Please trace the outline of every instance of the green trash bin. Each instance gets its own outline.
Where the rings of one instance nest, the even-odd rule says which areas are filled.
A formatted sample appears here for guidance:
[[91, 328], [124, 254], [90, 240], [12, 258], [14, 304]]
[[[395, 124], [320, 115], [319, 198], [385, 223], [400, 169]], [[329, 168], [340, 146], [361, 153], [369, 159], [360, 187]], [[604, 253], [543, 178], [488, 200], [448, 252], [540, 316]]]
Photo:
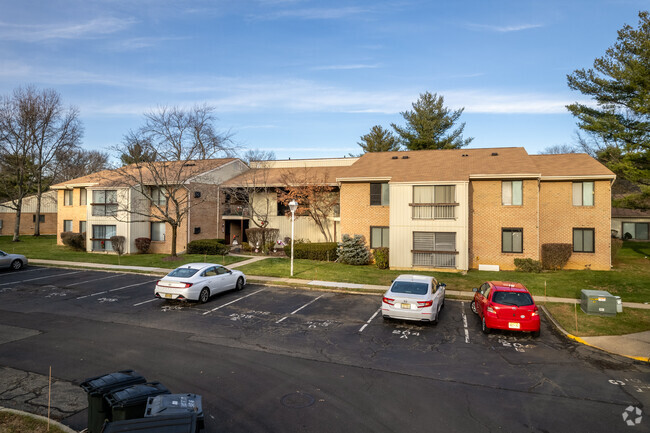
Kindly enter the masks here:
[[117, 390], [107, 394], [105, 397], [106, 402], [110, 408], [112, 416], [109, 420], [111, 421], [130, 420], [144, 417], [146, 407], [148, 398], [162, 394], [169, 394], [170, 392], [166, 387], [159, 382], [149, 382], [144, 384], [139, 384]]
[[112, 391], [137, 384], [146, 383], [146, 379], [141, 375], [132, 370], [124, 370], [116, 372], [102, 375], [86, 379], [80, 385], [88, 395], [88, 433], [100, 433], [105, 420], [111, 418], [111, 410], [105, 401], [105, 395]]
[[174, 413], [176, 414], [128, 420], [108, 422], [105, 424], [102, 433], [195, 433], [197, 430], [197, 416], [193, 413]]

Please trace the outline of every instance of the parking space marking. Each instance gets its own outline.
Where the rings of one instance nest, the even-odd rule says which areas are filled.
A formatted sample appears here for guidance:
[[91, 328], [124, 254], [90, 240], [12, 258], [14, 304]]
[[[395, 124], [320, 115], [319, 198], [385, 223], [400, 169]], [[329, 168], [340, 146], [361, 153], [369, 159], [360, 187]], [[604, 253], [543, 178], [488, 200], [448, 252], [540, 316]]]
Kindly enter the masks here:
[[256, 294], [265, 290], [266, 289], [261, 289], [257, 291], [241, 297], [215, 308], [211, 310], [209, 310], [201, 314], [205, 315], [218, 310], [224, 307], [232, 304], [248, 297]]
[[84, 299], [90, 297], [95, 296], [106, 293], [122, 290], [132, 287], [140, 285], [149, 284], [157, 280], [149, 280], [151, 281], [147, 281], [140, 283], [138, 283], [113, 289], [105, 291], [98, 292], [88, 295], [81, 296], [76, 298], [77, 299]]
[[[314, 299], [302, 306], [290, 313], [289, 315], [293, 315], [306, 307], [310, 305], [325, 295], [323, 294]], [[286, 316], [276, 321], [276, 325], [278, 323], [280, 323], [285, 320], [289, 316]]]
[[152, 302], [159, 300], [158, 298], [155, 298], [145, 301], [139, 303], [133, 304], [134, 307], [137, 306]]
[[47, 278], [56, 277], [75, 274], [82, 272], [83, 271], [74, 271], [76, 272], [71, 272], [60, 274], [50, 275], [42, 277], [34, 278], [26, 280], [17, 281], [5, 283], [1, 283], [0, 285], [16, 284], [20, 284], [26, 282], [38, 280]]
[[93, 282], [111, 278], [113, 278], [124, 275], [125, 274], [116, 274], [118, 275], [113, 275], [106, 277], [90, 280], [88, 280], [71, 284], [67, 285], [69, 286], [73, 286], [90, 282]]
[[20, 271], [21, 274], [29, 272], [45, 270], [50, 268], [34, 268], [36, 269], [32, 269], [24, 270], [24, 269]]
[[381, 310], [381, 308], [379, 308], [370, 318], [360, 329], [359, 332], [361, 333], [379, 313]]
[[471, 342], [469, 340], [469, 335], [467, 319], [464, 306], [464, 302], [461, 303], [462, 307], [462, 310], [461, 308], [463, 321], [465, 337], [465, 342], [467, 343]]

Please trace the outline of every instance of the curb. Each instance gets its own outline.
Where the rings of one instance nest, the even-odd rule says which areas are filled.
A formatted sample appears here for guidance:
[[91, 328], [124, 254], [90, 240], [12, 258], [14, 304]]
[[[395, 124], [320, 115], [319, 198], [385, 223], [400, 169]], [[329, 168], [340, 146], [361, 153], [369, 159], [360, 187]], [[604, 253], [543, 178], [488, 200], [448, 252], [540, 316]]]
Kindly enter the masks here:
[[[30, 413], [18, 410], [6, 408], [0, 406], [0, 412], [5, 412], [25, 416], [34, 419], [42, 421], [46, 423], [48, 422], [48, 418], [46, 417]], [[54, 420], [50, 419], [49, 421], [50, 425], [54, 425], [62, 430], [67, 433], [78, 433], [78, 432]]]
[[548, 319], [552, 322], [556, 329], [562, 333], [565, 337], [576, 342], [602, 351], [607, 353], [612, 354], [647, 363], [650, 363], [650, 358], [630, 356], [614, 352], [589, 343], [579, 337], [575, 336], [564, 329], [549, 312], [544, 305], [540, 305], [540, 307]]

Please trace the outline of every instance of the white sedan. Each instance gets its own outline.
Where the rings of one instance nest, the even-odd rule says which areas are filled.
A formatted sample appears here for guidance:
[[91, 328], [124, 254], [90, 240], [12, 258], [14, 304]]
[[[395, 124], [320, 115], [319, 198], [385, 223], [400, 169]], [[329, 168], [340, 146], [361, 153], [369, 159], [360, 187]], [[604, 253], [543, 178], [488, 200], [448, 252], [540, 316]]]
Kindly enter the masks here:
[[439, 317], [440, 311], [444, 305], [446, 284], [439, 284], [435, 278], [430, 276], [414, 275], [400, 275], [393, 282], [390, 288], [385, 293], [383, 297], [381, 309], [383, 318], [387, 319], [391, 318], [407, 320], [426, 321], [437, 324]]
[[240, 290], [244, 288], [246, 281], [245, 275], [240, 271], [228, 269], [221, 265], [209, 263], [191, 263], [179, 267], [157, 282], [155, 289], [155, 296], [162, 299], [185, 300], [194, 300], [203, 303], [207, 302], [212, 295], [232, 289]]

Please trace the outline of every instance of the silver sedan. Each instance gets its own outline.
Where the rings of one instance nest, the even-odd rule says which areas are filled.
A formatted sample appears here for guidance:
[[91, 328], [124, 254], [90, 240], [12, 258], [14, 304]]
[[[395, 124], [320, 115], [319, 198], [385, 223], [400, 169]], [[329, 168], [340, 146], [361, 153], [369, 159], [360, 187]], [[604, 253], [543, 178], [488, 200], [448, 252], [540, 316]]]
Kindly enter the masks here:
[[426, 321], [436, 324], [438, 323], [440, 311], [444, 305], [446, 287], [444, 283], [438, 283], [435, 277], [419, 275], [400, 275], [393, 282], [391, 286], [383, 296], [381, 309], [384, 320], [389, 318], [407, 320]]
[[246, 283], [246, 276], [240, 271], [227, 269], [223, 266], [211, 263], [191, 263], [182, 266], [176, 269], [160, 280], [156, 284], [154, 293], [156, 297], [164, 299], [185, 300], [194, 300], [202, 303], [207, 302], [212, 295], [232, 289], [242, 290]]
[[0, 250], [0, 268], [9, 268], [13, 270], [19, 270], [28, 264], [28, 260], [24, 255], [16, 254], [10, 254]]

